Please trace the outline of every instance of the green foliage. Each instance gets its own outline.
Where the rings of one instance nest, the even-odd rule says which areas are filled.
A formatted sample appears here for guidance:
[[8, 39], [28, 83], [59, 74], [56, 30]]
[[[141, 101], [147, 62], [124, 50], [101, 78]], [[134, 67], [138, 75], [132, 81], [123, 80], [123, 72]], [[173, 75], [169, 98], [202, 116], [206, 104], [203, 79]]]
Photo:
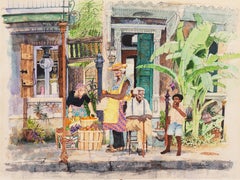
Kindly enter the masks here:
[[40, 126], [40, 124], [36, 122], [36, 120], [31, 118], [30, 116], [27, 121], [27, 129], [29, 129], [33, 130], [33, 134], [32, 136], [34, 140], [34, 142], [45, 142], [43, 141], [45, 137], [45, 133], [44, 129]]
[[[96, 113], [96, 107], [98, 99], [98, 90], [97, 83], [93, 80], [95, 79], [93, 79], [89, 81], [86, 86], [87, 88], [87, 92], [89, 97], [91, 101], [93, 106], [93, 109]], [[90, 111], [86, 102], [84, 102], [84, 106], [86, 109], [88, 115], [90, 115]]]
[[80, 17], [78, 21], [72, 26], [70, 27], [69, 36], [71, 38], [93, 37], [94, 37], [103, 35], [102, 34], [102, 11], [103, 7], [102, 2], [101, 0], [83, 0], [85, 1], [81, 1], [76, 7], [76, 10], [80, 12]]
[[45, 129], [45, 136], [44, 141], [49, 142], [49, 141], [54, 142], [55, 142], [55, 130], [51, 129], [47, 129], [46, 131]]
[[165, 128], [166, 116], [165, 111], [160, 111], [160, 128]]
[[[214, 55], [208, 52], [213, 43], [226, 42], [233, 37], [230, 32], [215, 32], [216, 30], [215, 26], [211, 23], [203, 20], [199, 14], [194, 14], [195, 21], [197, 22], [195, 27], [191, 31], [188, 37], [184, 39], [183, 32], [183, 22], [180, 22], [176, 32], [177, 38], [175, 41], [166, 42], [154, 51], [149, 61], [153, 61], [157, 57], [163, 54], [168, 54], [165, 60], [171, 60], [176, 66], [176, 68], [172, 69], [156, 64], [146, 64], [136, 67], [139, 68], [151, 68], [168, 75], [178, 84], [180, 92], [184, 97], [183, 102], [186, 107], [192, 107], [192, 128], [191, 126], [192, 134], [196, 139], [199, 135], [199, 122], [201, 118], [201, 115], [205, 107], [212, 102], [205, 102], [205, 98], [208, 92], [213, 92], [214, 85], [224, 87], [224, 84], [220, 80], [224, 78], [228, 78], [233, 77], [236, 69], [231, 66], [219, 61], [220, 60], [235, 58], [239, 58], [240, 54], [234, 54]], [[216, 76], [211, 74], [216, 71], [221, 71]]]
[[222, 131], [221, 122], [223, 121], [224, 117], [221, 115], [216, 115], [212, 117], [212, 121], [210, 123], [206, 123], [202, 120], [199, 121], [199, 133], [198, 137], [195, 137], [190, 134], [192, 134], [192, 130], [193, 122], [191, 121], [186, 123], [186, 130], [185, 135], [183, 139], [183, 144], [189, 146], [199, 146], [205, 144], [214, 143], [214, 134], [212, 133], [214, 129], [216, 129], [221, 132]]
[[84, 62], [76, 62], [68, 64], [68, 66], [73, 67], [80, 67], [85, 68], [89, 63], [90, 65], [91, 61], [88, 61]]

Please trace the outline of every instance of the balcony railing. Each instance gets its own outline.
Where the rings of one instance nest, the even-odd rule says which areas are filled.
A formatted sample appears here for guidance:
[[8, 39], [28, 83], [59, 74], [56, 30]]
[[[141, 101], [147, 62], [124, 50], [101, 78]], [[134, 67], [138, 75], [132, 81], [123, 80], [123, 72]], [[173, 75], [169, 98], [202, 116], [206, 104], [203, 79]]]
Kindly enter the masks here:
[[102, 53], [102, 37], [90, 37], [92, 38], [74, 39], [69, 39], [67, 40], [68, 50], [68, 57], [70, 61], [82, 60], [88, 58], [88, 59], [95, 58], [97, 58], [96, 57], [98, 53]]

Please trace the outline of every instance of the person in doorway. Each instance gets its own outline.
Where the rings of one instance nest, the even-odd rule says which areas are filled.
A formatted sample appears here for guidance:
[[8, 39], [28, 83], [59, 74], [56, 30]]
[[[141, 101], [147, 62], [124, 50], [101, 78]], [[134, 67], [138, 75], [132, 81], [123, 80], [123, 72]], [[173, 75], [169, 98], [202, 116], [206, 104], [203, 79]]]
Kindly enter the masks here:
[[120, 151], [124, 150], [125, 145], [124, 140], [123, 132], [126, 131], [126, 118], [124, 112], [124, 107], [125, 103], [130, 97], [131, 84], [129, 79], [125, 76], [126, 64], [118, 63], [111, 65], [113, 66], [108, 69], [114, 72], [114, 75], [115, 79], [112, 87], [110, 91], [108, 91], [101, 95], [101, 98], [107, 98], [107, 105], [105, 109], [104, 110], [104, 114], [103, 129], [106, 130], [110, 130], [110, 144], [106, 152], [113, 152]]
[[[128, 101], [127, 106], [126, 114], [127, 122], [126, 127], [127, 131], [137, 131], [137, 138], [138, 146], [137, 151], [138, 155], [142, 155], [143, 151], [142, 147], [144, 143], [145, 144], [146, 144], [146, 140], [148, 136], [152, 136], [156, 138], [157, 140], [162, 141], [164, 137], [161, 137], [156, 133], [152, 131], [152, 120], [151, 122], [152, 116], [152, 112], [150, 108], [150, 106], [148, 102], [144, 97], [145, 91], [145, 89], [141, 87], [136, 87], [133, 92], [133, 96], [132, 100]], [[144, 127], [143, 125], [144, 122]]]
[[88, 116], [87, 112], [84, 106], [84, 102], [86, 102], [88, 106], [90, 112], [90, 116], [96, 116], [96, 114], [94, 110], [90, 99], [88, 95], [87, 94], [85, 85], [81, 83], [78, 83], [75, 89], [75, 91], [71, 90], [67, 99], [66, 104], [68, 108], [68, 110], [70, 110], [73, 115], [73, 116], [77, 116], [84, 117]]
[[184, 97], [180, 94], [176, 94], [172, 96], [173, 102], [173, 103], [171, 108], [169, 112], [168, 119], [170, 123], [167, 130], [167, 137], [168, 141], [167, 146], [165, 150], [161, 152], [161, 154], [165, 154], [169, 152], [170, 152], [170, 147], [172, 142], [172, 138], [174, 134], [175, 135], [177, 142], [177, 154], [175, 155], [180, 156], [181, 154], [181, 144], [182, 146], [181, 138], [182, 134], [183, 136], [182, 126], [184, 121], [186, 117], [186, 111], [184, 107], [180, 104], [182, 102], [183, 98]]

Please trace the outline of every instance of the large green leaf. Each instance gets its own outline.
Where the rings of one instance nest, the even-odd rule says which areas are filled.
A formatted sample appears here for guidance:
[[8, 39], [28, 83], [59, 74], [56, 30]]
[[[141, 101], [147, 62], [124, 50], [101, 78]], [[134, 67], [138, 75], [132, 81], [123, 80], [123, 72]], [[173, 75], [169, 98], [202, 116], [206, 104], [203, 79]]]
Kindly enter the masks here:
[[212, 83], [214, 84], [213, 85], [223, 88], [226, 88], [226, 85], [218, 81], [216, 81]]
[[205, 23], [200, 24], [190, 32], [189, 36], [185, 42], [185, 44], [182, 50], [182, 58], [185, 62], [185, 63], [183, 67], [185, 69], [189, 62], [193, 56], [195, 52], [198, 52], [200, 46], [202, 48], [203, 45], [205, 45], [205, 43], [209, 36], [211, 32], [212, 24], [208, 22], [203, 22]]
[[215, 62], [219, 59], [219, 56], [217, 55], [210, 54], [207, 59], [206, 62], [207, 64], [211, 64]]
[[169, 54], [166, 56], [166, 60], [173, 59], [181, 58], [181, 52], [177, 52], [175, 53]]
[[149, 68], [154, 69], [162, 73], [168, 74], [168, 75], [174, 79], [175, 79], [177, 78], [176, 73], [175, 73], [170, 69], [164, 66], [159, 65], [155, 64], [145, 64], [143, 65], [139, 65], [136, 67], [137, 69], [142, 68]]
[[217, 64], [218, 65], [211, 65], [203, 67], [194, 71], [191, 75], [186, 78], [187, 79], [185, 80], [190, 82], [197, 78], [198, 76], [202, 74], [211, 72], [222, 69], [227, 69], [227, 66], [221, 66]]
[[201, 79], [201, 83], [203, 84], [203, 87], [210, 91], [213, 91], [213, 82], [211, 76], [211, 74], [207, 73], [203, 74], [200, 75]]
[[219, 74], [212, 75], [211, 78], [213, 81], [219, 80], [219, 79], [223, 78], [222, 74], [218, 73]]
[[[193, 55], [192, 60], [194, 64], [195, 67], [196, 65], [196, 68], [200, 67], [204, 65], [204, 59], [199, 57], [195, 55]], [[194, 67], [193, 66], [193, 68], [194, 68]]]
[[184, 21], [180, 22], [177, 28], [176, 38], [178, 42], [182, 41], [183, 43], [185, 41], [184, 34], [183, 35], [183, 30], [184, 22], [182, 22]]
[[219, 55], [219, 60], [223, 60], [236, 59], [240, 58], [240, 53], [226, 53], [228, 54], [224, 54], [220, 56]]
[[180, 47], [179, 42], [173, 41], [169, 42], [168, 42], [164, 44], [154, 51], [152, 55], [151, 56], [150, 60], [151, 62], [157, 57], [162, 54], [167, 53], [173, 53], [177, 51], [179, 51]]
[[203, 20], [201, 16], [199, 15], [201, 14], [195, 13], [193, 14], [195, 21], [197, 22], [197, 26], [198, 25], [203, 23]]
[[235, 34], [224, 31], [217, 31], [219, 32], [214, 32], [209, 35], [214, 39], [214, 41], [217, 43], [222, 42], [224, 43], [229, 42], [229, 41], [234, 39], [236, 36]]

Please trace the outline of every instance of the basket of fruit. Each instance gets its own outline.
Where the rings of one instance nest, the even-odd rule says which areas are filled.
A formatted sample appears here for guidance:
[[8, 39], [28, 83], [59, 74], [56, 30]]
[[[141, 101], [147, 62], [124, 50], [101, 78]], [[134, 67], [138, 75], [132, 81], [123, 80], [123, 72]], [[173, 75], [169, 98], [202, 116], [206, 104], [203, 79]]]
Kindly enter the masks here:
[[90, 126], [99, 120], [98, 119], [97, 117], [88, 116], [86, 117], [81, 117], [80, 121], [81, 127], [86, 127]]
[[81, 127], [78, 131], [78, 149], [81, 150], [100, 150], [102, 146], [103, 136], [103, 131], [99, 129], [99, 127], [97, 123], [93, 123], [92, 125], [84, 127]]

